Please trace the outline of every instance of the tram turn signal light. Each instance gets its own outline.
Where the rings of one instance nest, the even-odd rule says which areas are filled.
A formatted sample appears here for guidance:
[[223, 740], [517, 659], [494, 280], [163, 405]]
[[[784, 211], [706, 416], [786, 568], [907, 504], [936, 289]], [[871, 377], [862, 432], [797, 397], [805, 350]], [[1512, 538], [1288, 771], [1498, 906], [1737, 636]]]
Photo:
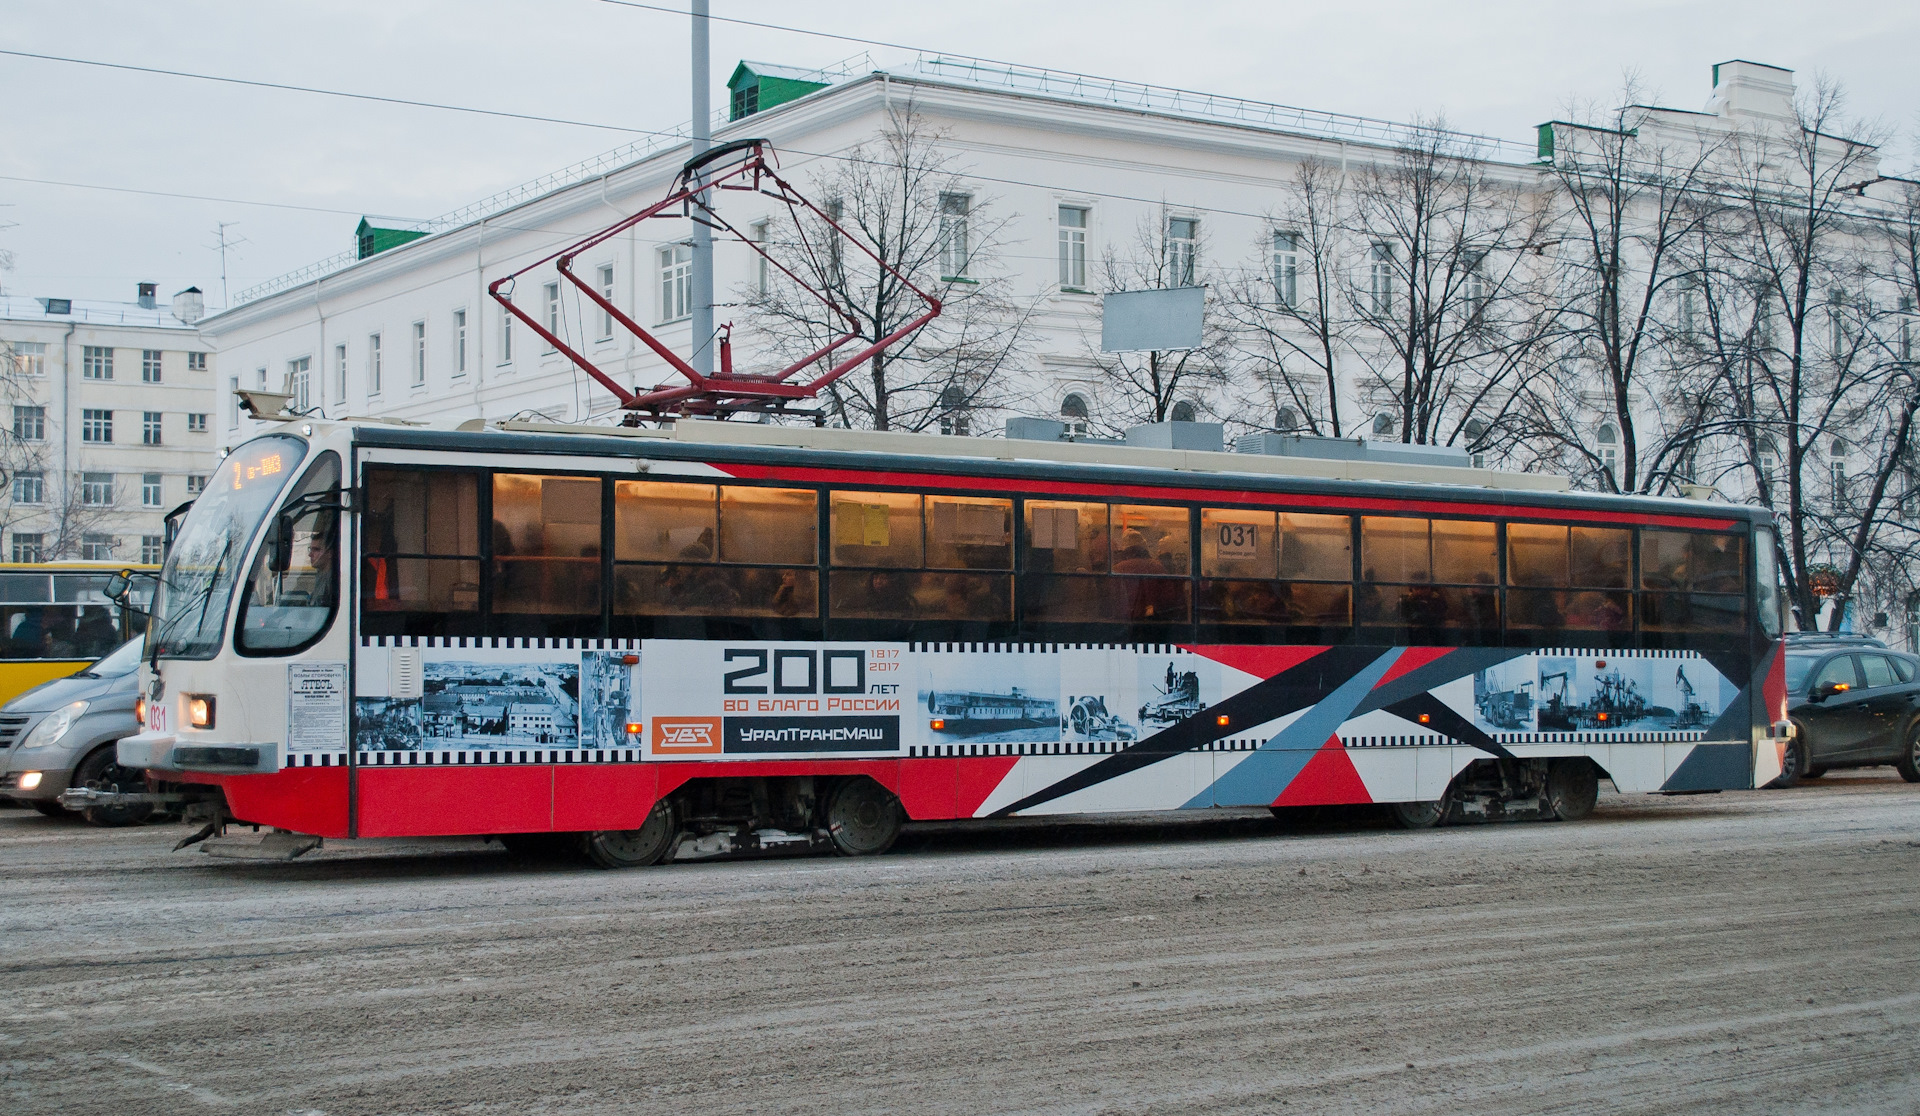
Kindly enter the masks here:
[[624, 727], [625, 732], [630, 735], [638, 735], [642, 733], [644, 729], [644, 722], [627, 722]]
[[930, 721], [930, 728], [934, 731], [942, 731], [945, 727], [944, 719], [934, 719]]
[[1227, 715], [1218, 715], [1216, 719], [1217, 726], [1224, 727], [1229, 725], [1230, 721], [1230, 717]]
[[190, 726], [205, 729], [215, 727], [215, 698], [211, 695], [202, 695], [186, 694], [187, 719]]
[[147, 720], [147, 699], [143, 696], [136, 699], [134, 714], [137, 724], [144, 728]]
[[1597, 713], [1597, 721], [1604, 722], [1609, 719], [1609, 714], [1605, 711]]
[[1429, 724], [1431, 719], [1430, 714], [1423, 713], [1418, 715], [1418, 722], [1422, 724]]
[[640, 660], [640, 656], [636, 654], [627, 654], [622, 657], [622, 665], [631, 666], [639, 665]]

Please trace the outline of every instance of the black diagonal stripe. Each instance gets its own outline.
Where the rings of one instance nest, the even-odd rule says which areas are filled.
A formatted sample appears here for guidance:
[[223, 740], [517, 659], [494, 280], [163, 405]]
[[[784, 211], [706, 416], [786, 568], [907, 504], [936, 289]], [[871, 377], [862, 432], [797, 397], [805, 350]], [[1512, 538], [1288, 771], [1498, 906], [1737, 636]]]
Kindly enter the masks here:
[[[1323, 652], [1133, 744], [1126, 749], [993, 812], [992, 817], [1005, 816], [1112, 779], [1233, 734], [1238, 726], [1258, 725], [1314, 705], [1389, 649], [1382, 647], [1336, 647]], [[1220, 726], [1217, 719], [1223, 715], [1230, 719], [1227, 727]]]
[[1507, 661], [1535, 653], [1532, 648], [1457, 648], [1434, 660], [1375, 688], [1355, 709], [1354, 716], [1377, 709], [1386, 709], [1396, 703], [1430, 691], [1443, 684]]
[[1444, 734], [1500, 758], [1513, 759], [1513, 754], [1476, 725], [1429, 693], [1422, 693], [1384, 707], [1385, 711], [1410, 722]]

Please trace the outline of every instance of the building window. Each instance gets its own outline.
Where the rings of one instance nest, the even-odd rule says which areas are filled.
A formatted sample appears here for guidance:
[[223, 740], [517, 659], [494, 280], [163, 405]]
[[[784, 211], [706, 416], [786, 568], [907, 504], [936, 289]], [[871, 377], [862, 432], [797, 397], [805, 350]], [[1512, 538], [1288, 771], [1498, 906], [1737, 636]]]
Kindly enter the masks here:
[[[754, 260], [755, 274], [754, 280], [756, 293], [765, 296], [769, 290], [769, 259], [756, 251]], [[770, 221], [764, 220], [753, 223], [750, 227], [750, 238], [765, 251], [770, 242]]]
[[1087, 235], [1089, 211], [1085, 207], [1061, 206], [1058, 210], [1059, 241], [1058, 245], [1059, 285], [1070, 290], [1084, 290], [1087, 283]]
[[160, 564], [163, 560], [163, 537], [159, 535], [142, 535], [141, 541], [139, 562], [143, 564]]
[[382, 374], [382, 337], [380, 333], [372, 333], [368, 340], [368, 395], [377, 395], [381, 392]]
[[113, 552], [117, 540], [112, 535], [88, 533], [82, 535], [81, 550], [81, 559], [93, 561], [108, 561], [114, 557]]
[[426, 381], [427, 346], [426, 335], [427, 327], [425, 321], [417, 321], [412, 325], [413, 337], [412, 374], [411, 387], [423, 387]]
[[44, 375], [46, 343], [34, 342], [14, 342], [10, 344], [12, 362], [16, 374], [36, 376]]
[[142, 383], [162, 383], [162, 350], [142, 350]]
[[346, 403], [347, 393], [347, 346], [343, 344], [337, 344], [334, 351], [335, 389], [336, 402], [342, 404]]
[[189, 433], [208, 433], [210, 415], [206, 413], [189, 413], [186, 417], [186, 428]]
[[[560, 284], [555, 282], [544, 285], [545, 319], [547, 332], [553, 337], [560, 337], [561, 313]], [[546, 352], [555, 352], [556, 348], [553, 340], [547, 340]]]
[[39, 471], [21, 471], [15, 473], [12, 486], [12, 498], [15, 503], [37, 505], [44, 502], [44, 480], [43, 473]]
[[156, 473], [144, 473], [141, 480], [142, 507], [157, 508], [162, 505], [163, 497], [162, 474]]
[[11, 535], [11, 560], [16, 563], [39, 563], [45, 561], [44, 554], [43, 535], [39, 533], [22, 533], [16, 532]]
[[1678, 326], [1683, 336], [1692, 337], [1697, 331], [1698, 297], [1697, 291], [1689, 284], [1681, 287], [1678, 294]]
[[1297, 306], [1297, 235], [1289, 232], [1275, 232], [1272, 238], [1272, 275], [1277, 300], [1280, 306], [1290, 308]]
[[1373, 313], [1383, 315], [1391, 312], [1393, 293], [1393, 248], [1390, 244], [1378, 243], [1372, 246], [1370, 254], [1369, 293]]
[[268, 385], [268, 372], [266, 367], [263, 366], [256, 369], [257, 382], [256, 386], [258, 390], [265, 391]]
[[16, 439], [25, 442], [36, 442], [43, 441], [45, 437], [45, 407], [36, 405], [14, 405], [13, 410], [13, 434]]
[[1178, 422], [1195, 422], [1198, 414], [1192, 402], [1182, 400], [1174, 403], [1169, 414], [1170, 420]]
[[1083, 435], [1089, 432], [1089, 405], [1086, 397], [1077, 392], [1070, 392], [1063, 398], [1060, 408], [1061, 417], [1070, 434]]
[[939, 212], [939, 263], [942, 279], [967, 277], [970, 263], [969, 220], [971, 196], [963, 193], [941, 193], [938, 198]]
[[1609, 423], [1603, 423], [1596, 432], [1596, 440], [1600, 461], [1604, 470], [1611, 476], [1617, 471], [1619, 460], [1619, 433], [1616, 427]]
[[204, 492], [209, 478], [205, 475], [195, 475], [189, 474], [186, 479], [186, 489], [189, 497], [196, 497]]
[[501, 349], [500, 364], [510, 364], [513, 360], [514, 320], [510, 313], [503, 308], [501, 314]]
[[1835, 439], [1831, 444], [1829, 458], [1829, 473], [1833, 502], [1837, 505], [1845, 504], [1847, 496], [1847, 478], [1846, 445], [1841, 439]]
[[1170, 286], [1192, 286], [1195, 282], [1197, 254], [1197, 237], [1198, 223], [1196, 219], [1175, 217], [1169, 219], [1167, 231], [1167, 281]]
[[658, 254], [660, 289], [660, 321], [664, 323], [689, 318], [691, 310], [691, 272], [692, 248], [686, 245], [675, 245], [659, 249]]
[[1487, 304], [1487, 293], [1484, 273], [1479, 262], [1475, 261], [1471, 266], [1464, 280], [1464, 293], [1468, 318], [1478, 318], [1483, 315]]
[[[614, 282], [615, 272], [613, 264], [599, 266], [597, 273], [599, 294], [609, 303], [614, 302], [615, 290]], [[603, 307], [599, 309], [597, 337], [601, 340], [609, 340], [613, 337], [614, 321], [612, 314]]]
[[1837, 359], [1847, 347], [1847, 341], [1844, 316], [1845, 292], [1840, 288], [1834, 288], [1829, 290], [1827, 312], [1829, 331], [1828, 347], [1830, 355]]
[[238, 376], [231, 376], [230, 381], [230, 390], [227, 401], [228, 411], [228, 420], [227, 424], [229, 429], [238, 429], [240, 418], [239, 384], [240, 380]]
[[958, 385], [950, 384], [941, 390], [939, 397], [941, 415], [939, 424], [941, 433], [947, 435], [965, 436], [970, 435], [970, 418], [965, 412], [967, 400], [965, 391]]
[[291, 396], [291, 404], [294, 410], [304, 412], [312, 406], [310, 378], [311, 357], [301, 357], [288, 363], [288, 389]]
[[465, 375], [467, 368], [467, 310], [461, 309], [453, 311], [453, 333], [454, 365], [453, 372], [455, 376]]
[[111, 443], [113, 439], [112, 411], [103, 409], [82, 409], [82, 441], [92, 443]]
[[111, 347], [83, 346], [83, 355], [82, 374], [84, 379], [109, 380], [113, 379], [113, 351]]
[[163, 444], [163, 412], [145, 411], [142, 418], [142, 445], [157, 446]]
[[111, 506], [114, 502], [114, 475], [110, 473], [84, 472], [82, 476], [81, 493], [81, 503], [86, 506]]
[[1911, 296], [1902, 296], [1897, 304], [1900, 316], [1897, 329], [1897, 346], [1900, 360], [1911, 361], [1913, 357], [1913, 320], [1915, 309], [1915, 299]]
[[1383, 412], [1375, 415], [1372, 426], [1374, 437], [1393, 437], [1396, 426], [1395, 417], [1391, 414]]
[[187, 370], [192, 371], [207, 371], [207, 354], [203, 352], [189, 352], [186, 354], [187, 360]]

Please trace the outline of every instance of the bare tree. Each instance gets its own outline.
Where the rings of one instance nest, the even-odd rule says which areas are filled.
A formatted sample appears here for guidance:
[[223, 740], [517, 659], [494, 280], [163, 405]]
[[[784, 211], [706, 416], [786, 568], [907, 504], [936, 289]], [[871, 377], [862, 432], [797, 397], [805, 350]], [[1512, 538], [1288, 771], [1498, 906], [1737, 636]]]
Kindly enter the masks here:
[[[1780, 132], [1755, 131], [1735, 138], [1730, 188], [1738, 210], [1714, 240], [1718, 284], [1715, 347], [1726, 389], [1731, 427], [1760, 501], [1781, 518], [1783, 567], [1789, 594], [1805, 625], [1814, 624], [1823, 596], [1848, 601], [1885, 536], [1890, 483], [1913, 454], [1914, 418], [1920, 399], [1911, 365], [1894, 357], [1885, 331], [1898, 324], [1873, 297], [1873, 261], [1884, 257], [1888, 225], [1857, 202], [1867, 180], [1876, 177], [1877, 148], [1867, 139], [1841, 136], [1857, 126], [1843, 117], [1844, 98], [1837, 85], [1823, 78], [1795, 106], [1796, 119]], [[1843, 609], [1834, 609], [1828, 623], [1838, 626]], [[1864, 461], [1864, 475], [1848, 475]]]
[[[1102, 352], [1090, 337], [1089, 355], [1102, 388], [1091, 420], [1109, 432], [1118, 433], [1132, 425], [1181, 418], [1220, 417], [1231, 378], [1228, 359], [1232, 343], [1213, 298], [1204, 302], [1201, 347], [1189, 350], [1154, 350], [1135, 352]], [[1203, 285], [1207, 238], [1198, 221], [1174, 216], [1164, 205], [1154, 214], [1141, 219], [1124, 253], [1110, 246], [1100, 257], [1098, 274], [1102, 290], [1110, 292]], [[1175, 220], [1186, 222], [1187, 236], [1173, 236]]]
[[[1348, 254], [1342, 209], [1342, 179], [1338, 168], [1312, 159], [1299, 165], [1291, 181], [1292, 199], [1271, 217], [1268, 235], [1255, 245], [1256, 265], [1225, 288], [1220, 302], [1237, 350], [1252, 362], [1247, 404], [1276, 417], [1275, 427], [1320, 436], [1341, 437], [1351, 424], [1343, 421], [1340, 405], [1340, 359], [1354, 325], [1341, 300], [1342, 272]], [[1291, 424], [1277, 418], [1289, 410], [1297, 418]]]
[[[1011, 393], [1006, 381], [1024, 357], [1032, 308], [1011, 298], [1008, 278], [996, 272], [995, 254], [1009, 218], [995, 215], [993, 201], [968, 187], [953, 158], [940, 148], [945, 136], [927, 127], [910, 102], [890, 110], [882, 133], [845, 154], [812, 188], [836, 221], [863, 238], [884, 262], [943, 303], [942, 313], [926, 326], [884, 350], [830, 387], [827, 407], [837, 425], [885, 430], [959, 429], [976, 413], [1004, 407]], [[819, 218], [784, 219], [769, 231], [769, 254], [814, 290], [824, 292], [853, 315], [858, 344], [883, 338], [919, 316], [926, 306], [903, 282], [836, 243], [837, 237]], [[796, 359], [846, 331], [846, 324], [810, 293], [775, 273], [742, 296], [774, 353]]]
[[[1722, 145], [1705, 137], [1683, 139], [1677, 147], [1661, 139], [1631, 77], [1612, 106], [1576, 106], [1569, 122], [1557, 123], [1551, 176], [1560, 213], [1555, 268], [1556, 354], [1574, 374], [1544, 379], [1530, 398], [1530, 437], [1553, 448], [1574, 473], [1590, 476], [1602, 491], [1657, 492], [1693, 480], [1692, 467], [1713, 406], [1711, 393], [1700, 390], [1701, 351], [1693, 336], [1702, 302], [1699, 255], [1691, 250], [1723, 204], [1707, 182]], [[1603, 391], [1590, 390], [1596, 376]]]
[[1404, 442], [1453, 445], [1463, 440], [1469, 421], [1496, 430], [1514, 409], [1552, 324], [1538, 276], [1528, 267], [1529, 249], [1550, 239], [1551, 209], [1514, 183], [1499, 180], [1500, 171], [1463, 149], [1440, 121], [1421, 124], [1387, 161], [1361, 169], [1353, 180], [1350, 237], [1365, 254], [1346, 282], [1346, 298], [1363, 330], [1353, 346], [1363, 370], [1358, 391], [1394, 417], [1394, 433]]

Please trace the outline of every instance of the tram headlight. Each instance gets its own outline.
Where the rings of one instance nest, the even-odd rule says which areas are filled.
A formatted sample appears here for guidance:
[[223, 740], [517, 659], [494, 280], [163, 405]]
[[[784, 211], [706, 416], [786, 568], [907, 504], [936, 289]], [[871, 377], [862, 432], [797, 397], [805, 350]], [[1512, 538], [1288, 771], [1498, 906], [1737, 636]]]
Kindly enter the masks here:
[[215, 696], [206, 694], [184, 694], [188, 724], [193, 728], [206, 729], [214, 728], [215, 722]]
[[66, 735], [72, 726], [88, 709], [89, 702], [83, 700], [70, 703], [51, 713], [41, 720], [20, 744], [22, 750], [53, 745]]

